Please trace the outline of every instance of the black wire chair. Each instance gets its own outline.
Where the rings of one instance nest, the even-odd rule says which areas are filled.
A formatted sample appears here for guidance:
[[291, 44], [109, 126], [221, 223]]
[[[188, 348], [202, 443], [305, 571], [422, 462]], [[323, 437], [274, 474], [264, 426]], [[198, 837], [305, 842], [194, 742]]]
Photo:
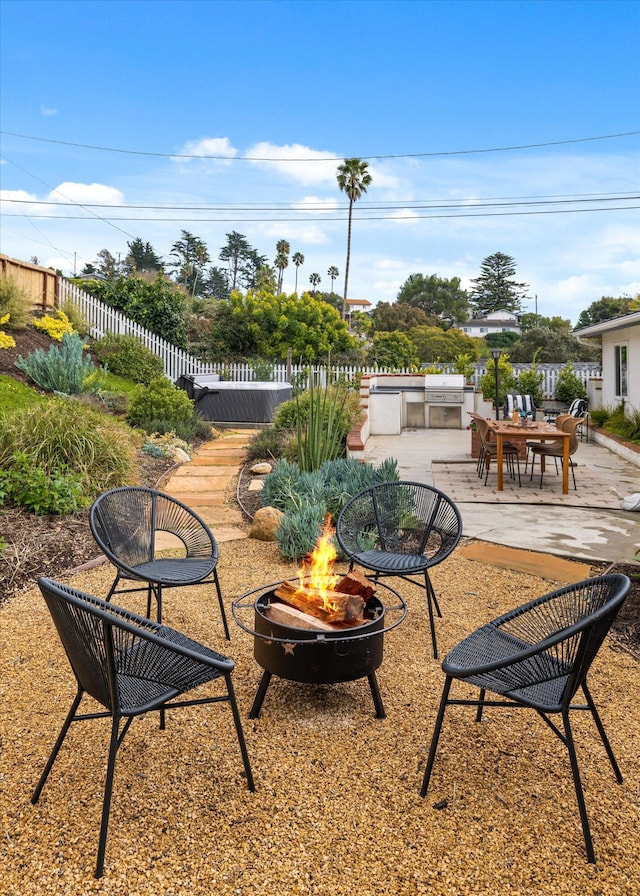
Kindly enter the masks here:
[[424, 483], [405, 481], [395, 481], [375, 484], [363, 489], [349, 500], [340, 513], [336, 525], [336, 537], [342, 550], [349, 560], [351, 569], [357, 563], [374, 574], [373, 578], [395, 576], [424, 588], [426, 593], [434, 657], [438, 657], [434, 615], [442, 616], [429, 574], [430, 569], [444, 560], [456, 547], [462, 535], [462, 521], [457, 506], [442, 492]]
[[[610, 574], [585, 580], [544, 595], [501, 616], [480, 628], [459, 643], [445, 658], [442, 665], [446, 677], [420, 794], [425, 797], [429, 785], [446, 707], [450, 705], [477, 705], [476, 721], [480, 722], [484, 707], [526, 707], [536, 711], [567, 748], [589, 862], [596, 863], [570, 721], [570, 711], [590, 710], [618, 782], [622, 783], [622, 776], [587, 684], [588, 671], [630, 589], [630, 578], [619, 574]], [[449, 694], [454, 678], [480, 688], [478, 699], [450, 699]], [[579, 688], [583, 691], [587, 704], [571, 704]], [[485, 700], [487, 690], [508, 699]], [[562, 716], [562, 730], [549, 717], [555, 713]]]
[[[162, 708], [160, 728], [164, 728], [164, 709], [220, 702], [230, 703], [249, 791], [255, 788], [232, 682], [233, 661], [172, 629], [48, 578], [39, 578], [38, 583], [54, 622], [77, 682], [77, 693], [30, 801], [37, 802], [72, 722], [105, 717], [111, 717], [111, 730], [95, 876], [100, 878], [103, 873], [116, 755], [134, 717]], [[225, 692], [220, 695], [184, 700], [176, 700], [180, 695], [217, 679], [225, 679]], [[79, 714], [79, 706], [86, 693], [104, 707], [104, 711]]]
[[[116, 576], [106, 599], [110, 600], [113, 594], [140, 591], [147, 591], [147, 616], [151, 615], [152, 594], [157, 601], [157, 619], [161, 623], [163, 589], [210, 583], [215, 586], [226, 639], [231, 640], [217, 571], [218, 548], [215, 538], [209, 528], [195, 512], [178, 500], [157, 490], [143, 487], [120, 487], [106, 492], [97, 498], [89, 512], [89, 521], [92, 534], [103, 553], [116, 568]], [[167, 533], [169, 548], [179, 547], [180, 556], [169, 556], [169, 550], [158, 552], [157, 538], [160, 533]], [[145, 582], [143, 586], [122, 586], [123, 581]]]

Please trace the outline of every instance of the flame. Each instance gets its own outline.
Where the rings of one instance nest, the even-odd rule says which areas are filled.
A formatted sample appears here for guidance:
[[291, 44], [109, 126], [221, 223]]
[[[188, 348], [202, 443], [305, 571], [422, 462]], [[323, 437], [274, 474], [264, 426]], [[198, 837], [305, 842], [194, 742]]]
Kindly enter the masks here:
[[339, 577], [333, 574], [333, 568], [337, 555], [333, 540], [335, 529], [331, 524], [331, 518], [328, 513], [324, 521], [323, 529], [308, 560], [303, 561], [302, 567], [298, 570], [299, 588], [316, 592], [321, 596], [326, 606], [331, 606], [330, 593]]

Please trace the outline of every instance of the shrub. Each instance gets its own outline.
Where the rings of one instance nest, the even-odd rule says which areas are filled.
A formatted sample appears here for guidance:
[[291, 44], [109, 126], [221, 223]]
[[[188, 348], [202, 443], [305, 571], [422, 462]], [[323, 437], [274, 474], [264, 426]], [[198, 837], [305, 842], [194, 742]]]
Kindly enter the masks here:
[[[12, 348], [16, 346], [15, 340], [0, 329], [0, 349]], [[10, 317], [10, 313], [0, 316], [0, 328], [9, 322]]]
[[[499, 396], [498, 405], [503, 406], [505, 395], [516, 392], [516, 377], [514, 376], [513, 369], [506, 356], [502, 355], [499, 359], [498, 364], [498, 386]], [[485, 400], [495, 403], [495, 370], [493, 359], [490, 359], [485, 373], [480, 380], [480, 387]]]
[[0, 469], [0, 505], [7, 499], [13, 504], [22, 507], [37, 515], [49, 514], [62, 515], [72, 513], [85, 503], [82, 492], [82, 478], [80, 474], [67, 472], [63, 469], [55, 469], [49, 473], [34, 464], [27, 454], [20, 452], [10, 457], [10, 465], [8, 469]]
[[302, 472], [297, 464], [282, 459], [277, 462], [271, 473], [265, 478], [261, 498], [263, 506], [273, 506], [283, 511], [285, 516], [274, 536], [283, 556], [289, 559], [300, 559], [313, 549], [325, 517], [328, 512], [334, 523], [343, 507], [350, 497], [368, 485], [384, 481], [397, 481], [399, 477], [396, 459], [387, 459], [378, 467], [352, 459], [341, 458], [325, 462], [318, 470]]
[[72, 334], [74, 330], [73, 326], [65, 312], [59, 310], [56, 312], [57, 318], [47, 314], [40, 318], [33, 321], [33, 327], [47, 333], [53, 339], [61, 342], [64, 334]]
[[544, 393], [542, 388], [544, 377], [543, 372], [538, 370], [535, 364], [529, 369], [524, 370], [516, 377], [516, 393], [523, 395], [532, 395], [534, 406], [538, 408], [542, 406], [544, 401]]
[[164, 377], [152, 380], [148, 387], [139, 386], [134, 393], [129, 406], [128, 419], [131, 424], [141, 428], [149, 434], [156, 432], [162, 434], [172, 432], [185, 441], [191, 441], [195, 438], [208, 438], [211, 434], [211, 424], [196, 415], [193, 400], [189, 399], [185, 391], [178, 388]]
[[247, 446], [246, 453], [248, 461], [261, 460], [267, 458], [277, 459], [283, 456], [286, 440], [286, 436], [272, 425], [267, 425], [252, 436]]
[[587, 397], [586, 391], [581, 381], [575, 373], [574, 366], [569, 360], [559, 373], [554, 392], [555, 399], [568, 405], [576, 398], [583, 399]]
[[37, 349], [24, 359], [21, 355], [16, 362], [16, 366], [24, 371], [35, 383], [46, 391], [72, 395], [84, 392], [98, 392], [104, 384], [104, 374], [97, 371], [89, 354], [85, 355], [82, 341], [77, 333], [63, 333], [61, 346], [52, 345], [46, 352], [42, 349]]
[[0, 277], [0, 318], [9, 313], [9, 319], [6, 323], [7, 330], [18, 330], [24, 328], [29, 321], [31, 304], [29, 296], [12, 278]]
[[107, 367], [110, 373], [129, 379], [135, 383], [148, 385], [152, 380], [164, 376], [164, 365], [162, 359], [149, 350], [140, 339], [132, 335], [108, 334], [93, 343], [92, 348], [94, 356], [98, 362]]
[[53, 398], [33, 406], [2, 415], [0, 429], [0, 467], [6, 470], [14, 465], [13, 457], [23, 452], [34, 466], [52, 477], [56, 471], [64, 471], [65, 476], [79, 475], [82, 483], [82, 494], [88, 502], [108, 488], [135, 483], [137, 476], [136, 441], [128, 427], [112, 417], [71, 399]]

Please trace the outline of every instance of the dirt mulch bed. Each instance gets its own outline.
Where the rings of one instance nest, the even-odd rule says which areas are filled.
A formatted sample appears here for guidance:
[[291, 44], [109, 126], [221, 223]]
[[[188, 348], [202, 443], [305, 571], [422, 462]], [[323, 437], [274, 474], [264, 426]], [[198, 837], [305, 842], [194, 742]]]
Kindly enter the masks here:
[[[640, 727], [637, 660], [608, 640], [594, 665], [591, 686], [626, 780], [618, 786], [592, 722], [582, 713], [574, 724], [598, 866], [588, 866], [566, 753], [551, 731], [531, 713], [489, 710], [478, 726], [470, 708], [450, 708], [428, 796], [418, 796], [427, 749], [443, 681], [440, 665], [430, 654], [427, 612], [419, 590], [400, 584], [410, 606], [407, 619], [385, 638], [385, 657], [378, 676], [388, 718], [376, 720], [367, 680], [317, 687], [273, 679], [258, 720], [247, 720], [260, 676], [249, 637], [232, 623], [232, 642], [225, 642], [210, 590], [188, 589], [165, 597], [166, 622], [234, 657], [234, 679], [257, 787], [255, 794], [248, 793], [227, 707], [193, 708], [170, 714], [166, 731], [158, 731], [156, 715], [135, 721], [119, 752], [104, 879], [93, 879], [109, 726], [103, 721], [84, 722], [72, 729], [37, 806], [28, 800], [74, 693], [73, 679], [38, 590], [31, 588], [0, 607], [0, 641], [2, 830], [0, 840], [3, 894], [119, 894], [220, 896], [291, 894], [394, 896], [481, 894], [631, 896], [640, 859], [637, 734]], [[549, 589], [549, 581], [454, 556], [433, 571], [444, 614], [437, 633], [443, 653], [478, 624]], [[295, 569], [280, 559], [274, 545], [248, 539], [222, 545], [219, 572], [229, 614], [231, 600], [245, 592], [291, 576]], [[113, 573], [103, 564], [72, 577], [72, 585], [104, 596]]]

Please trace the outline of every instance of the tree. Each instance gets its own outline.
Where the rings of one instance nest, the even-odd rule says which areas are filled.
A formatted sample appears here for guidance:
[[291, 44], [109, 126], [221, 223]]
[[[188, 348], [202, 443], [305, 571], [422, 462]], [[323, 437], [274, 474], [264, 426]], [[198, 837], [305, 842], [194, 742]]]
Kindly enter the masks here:
[[526, 297], [528, 284], [518, 282], [513, 279], [515, 275], [516, 267], [514, 259], [508, 255], [498, 252], [485, 258], [481, 265], [481, 275], [472, 281], [471, 298], [474, 303], [478, 316], [485, 316], [490, 313], [502, 310], [517, 313], [521, 311], [521, 303]]
[[277, 292], [278, 294], [282, 292], [283, 273], [289, 262], [290, 245], [288, 241], [284, 240], [279, 240], [276, 245], [277, 256], [274, 262], [274, 266], [278, 270], [277, 287]]
[[338, 167], [337, 178], [339, 189], [347, 195], [349, 199], [347, 249], [345, 271], [345, 278], [342, 308], [342, 314], [343, 320], [347, 318], [347, 305], [348, 287], [351, 247], [352, 219], [353, 205], [365, 193], [372, 182], [372, 178], [367, 169], [369, 164], [357, 158], [348, 158]]
[[468, 293], [460, 287], [460, 278], [456, 277], [449, 279], [441, 278], [434, 274], [427, 277], [420, 273], [416, 273], [409, 276], [398, 292], [397, 301], [420, 309], [430, 318], [440, 326], [447, 326], [464, 321], [468, 315]]
[[331, 281], [331, 292], [334, 293], [334, 281], [338, 278], [339, 274], [339, 269], [335, 266], [330, 266], [327, 272], [327, 274]]
[[298, 270], [301, 265], [304, 264], [305, 258], [303, 254], [299, 252], [295, 252], [292, 257], [292, 261], [296, 268], [295, 281], [295, 292], [297, 295], [298, 287]]
[[416, 347], [407, 334], [396, 332], [390, 333], [374, 333], [372, 344], [366, 355], [367, 363], [389, 369], [409, 369], [417, 367], [418, 359]]
[[161, 271], [165, 268], [162, 261], [149, 242], [144, 243], [141, 238], [136, 238], [127, 243], [128, 253], [125, 260], [129, 272], [134, 271], [140, 273], [148, 271]]
[[309, 280], [313, 288], [313, 294], [315, 295], [317, 291], [317, 286], [321, 283], [321, 278], [319, 274], [314, 272], [310, 275]]
[[577, 322], [577, 329], [625, 315], [631, 310], [632, 299], [626, 296], [621, 298], [603, 297], [599, 300], [592, 303], [588, 309], [582, 311]]
[[422, 325], [411, 329], [407, 334], [411, 339], [416, 349], [419, 361], [424, 364], [428, 364], [436, 362], [445, 363], [453, 363], [459, 356], [466, 355], [475, 360], [478, 355], [478, 345], [481, 341], [469, 336], [455, 327], [445, 331], [436, 326], [426, 326]]
[[257, 282], [260, 269], [267, 261], [266, 256], [259, 255], [257, 251], [251, 247], [245, 236], [234, 231], [227, 235], [227, 244], [221, 249], [218, 258], [227, 263], [229, 272], [228, 281], [229, 292], [232, 292], [242, 287], [246, 289], [254, 288]]
[[509, 359], [515, 363], [530, 363], [534, 356], [539, 363], [563, 363], [567, 361], [595, 361], [599, 359], [600, 353], [599, 349], [588, 345], [580, 341], [568, 331], [555, 331], [543, 328], [537, 328], [525, 332], [509, 351]]
[[422, 309], [398, 302], [394, 303], [379, 302], [374, 308], [371, 314], [371, 319], [374, 332], [381, 332], [406, 331], [417, 326], [426, 326], [436, 322], [429, 319]]
[[188, 231], [182, 230], [180, 239], [173, 244], [170, 255], [176, 259], [170, 263], [170, 267], [174, 268], [177, 282], [181, 283], [187, 292], [193, 297], [200, 295], [204, 288], [206, 277], [205, 267], [211, 260], [205, 242]]
[[97, 254], [97, 258], [98, 260], [96, 268], [98, 273], [102, 275], [107, 280], [113, 280], [119, 276], [120, 272], [120, 263], [106, 248], [101, 250]]

